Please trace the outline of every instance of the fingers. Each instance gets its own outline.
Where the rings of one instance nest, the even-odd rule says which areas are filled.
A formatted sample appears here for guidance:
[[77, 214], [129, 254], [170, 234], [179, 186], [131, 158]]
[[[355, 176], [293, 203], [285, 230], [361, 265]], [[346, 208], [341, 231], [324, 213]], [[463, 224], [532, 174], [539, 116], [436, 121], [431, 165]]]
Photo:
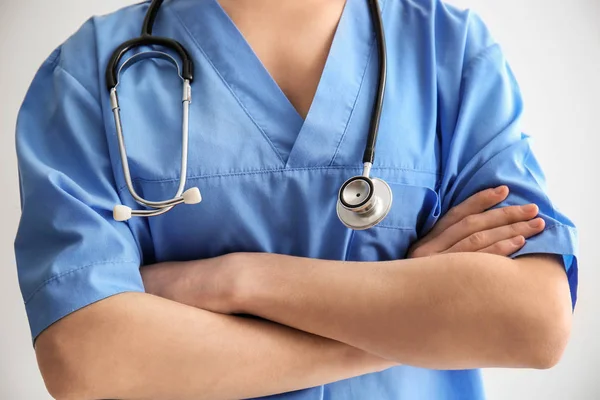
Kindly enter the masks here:
[[514, 253], [522, 248], [526, 242], [526, 239], [522, 236], [518, 236], [513, 238], [508, 239], [497, 242], [490, 246], [485, 248], [478, 251], [479, 252], [498, 255], [503, 256], [508, 256]]
[[433, 229], [428, 234], [422, 244], [433, 240], [451, 226], [457, 223], [470, 215], [479, 214], [500, 203], [507, 198], [509, 191], [508, 186], [498, 186], [500, 187], [484, 190], [477, 193], [458, 205], [449, 210], [447, 214], [437, 222]]
[[[541, 218], [537, 218], [526, 222], [520, 222], [484, 231], [477, 232], [465, 238], [450, 248], [445, 252], [472, 252], [479, 251], [504, 241], [511, 239], [522, 237], [526, 239], [531, 237], [543, 231], [546, 222]], [[508, 244], [504, 242], [500, 247], [505, 246]]]
[[433, 241], [427, 245], [435, 253], [446, 251], [457, 243], [470, 236], [476, 233], [482, 233], [488, 230], [524, 221], [528, 221], [534, 218], [538, 213], [539, 209], [534, 203], [522, 206], [509, 206], [491, 210], [478, 214], [470, 215], [451, 226], [443, 232]]

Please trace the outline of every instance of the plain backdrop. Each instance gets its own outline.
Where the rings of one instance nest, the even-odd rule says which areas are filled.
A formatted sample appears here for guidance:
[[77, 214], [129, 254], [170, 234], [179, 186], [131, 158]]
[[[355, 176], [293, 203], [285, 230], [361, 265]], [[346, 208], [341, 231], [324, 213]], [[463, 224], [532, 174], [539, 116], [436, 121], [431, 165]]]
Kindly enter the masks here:
[[[524, 95], [526, 112], [523, 129], [535, 138], [535, 150], [548, 177], [550, 197], [578, 225], [580, 237], [580, 297], [576, 312], [572, 338], [562, 362], [555, 369], [544, 371], [518, 370], [490, 370], [484, 372], [488, 399], [600, 400], [600, 275], [598, 250], [593, 243], [598, 237], [594, 229], [600, 224], [597, 208], [600, 165], [598, 151], [600, 130], [597, 123], [600, 113], [600, 0], [503, 0], [453, 0], [453, 4], [474, 9], [483, 17], [502, 46], [518, 78]], [[36, 365], [23, 304], [18, 287], [13, 247], [20, 211], [14, 137], [16, 115], [29, 84], [41, 62], [91, 15], [107, 13], [134, 2], [130, 0], [0, 0], [0, 185], [2, 196], [0, 211], [0, 400], [49, 400]]]

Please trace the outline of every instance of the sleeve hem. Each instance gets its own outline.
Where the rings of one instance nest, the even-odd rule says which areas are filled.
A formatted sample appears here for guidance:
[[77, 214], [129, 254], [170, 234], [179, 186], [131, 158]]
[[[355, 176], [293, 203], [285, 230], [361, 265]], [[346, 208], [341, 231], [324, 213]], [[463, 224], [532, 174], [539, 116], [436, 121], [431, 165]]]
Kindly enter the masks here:
[[89, 264], [69, 270], [53, 276], [40, 284], [24, 301], [26, 305], [35, 297], [35, 295], [47, 285], [54, 281], [71, 274], [91, 267], [100, 265], [121, 264], [137, 264], [137, 261], [102, 261], [98, 262]]
[[41, 332], [60, 319], [86, 306], [120, 293], [129, 292], [145, 292], [139, 269], [139, 261], [114, 261], [112, 262], [100, 262], [76, 268], [48, 279], [30, 295], [25, 304], [26, 311], [28, 316], [32, 338], [34, 342]]
[[573, 310], [577, 302], [578, 278], [578, 267], [577, 242], [578, 244], [577, 230], [571, 226], [557, 223], [546, 228], [542, 233], [527, 240], [526, 244], [522, 249], [510, 256], [513, 258], [527, 254], [552, 254], [561, 255], [563, 259], [563, 264], [568, 280], [570, 290]]
[[[540, 253], [555, 254], [565, 256], [577, 256], [577, 251], [576, 247], [577, 239], [577, 230], [571, 226], [557, 223], [546, 228], [542, 233], [527, 240], [525, 246], [510, 257], [513, 258], [527, 254]], [[571, 265], [564, 265], [567, 271], [570, 269]]]

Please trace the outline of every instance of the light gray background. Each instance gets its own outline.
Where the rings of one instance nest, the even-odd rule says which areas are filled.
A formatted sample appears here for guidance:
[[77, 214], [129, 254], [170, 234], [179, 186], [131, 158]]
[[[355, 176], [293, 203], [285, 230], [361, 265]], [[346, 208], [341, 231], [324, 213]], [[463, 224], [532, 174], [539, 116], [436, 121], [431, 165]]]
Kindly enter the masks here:
[[[523, 90], [526, 107], [524, 130], [536, 138], [536, 151], [549, 179], [549, 193], [558, 206], [578, 224], [580, 235], [580, 298], [576, 312], [572, 340], [560, 365], [550, 371], [498, 370], [485, 371], [485, 381], [490, 399], [600, 400], [600, 277], [598, 249], [591, 242], [598, 239], [595, 230], [600, 223], [597, 210], [600, 158], [597, 154], [600, 131], [597, 123], [600, 111], [600, 0], [503, 0], [452, 0], [459, 6], [472, 8], [482, 16], [507, 54]], [[14, 130], [17, 111], [33, 76], [41, 62], [91, 15], [106, 13], [134, 2], [130, 0], [0, 0], [0, 186], [3, 198], [0, 216], [0, 400], [39, 400], [49, 399], [36, 366], [23, 305], [18, 287], [13, 251], [13, 240], [20, 212], [14, 142]]]

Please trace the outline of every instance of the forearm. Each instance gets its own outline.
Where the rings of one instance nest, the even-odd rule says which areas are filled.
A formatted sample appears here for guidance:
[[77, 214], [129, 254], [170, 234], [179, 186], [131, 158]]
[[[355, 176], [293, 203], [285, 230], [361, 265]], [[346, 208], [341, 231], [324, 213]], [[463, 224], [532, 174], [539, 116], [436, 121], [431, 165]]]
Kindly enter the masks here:
[[561, 353], [567, 338], [570, 318], [570, 298], [564, 272], [554, 260], [524, 259], [517, 261], [502, 257], [478, 253], [459, 253], [415, 259], [376, 263], [353, 263], [307, 259], [265, 254], [240, 255], [240, 279], [235, 290], [238, 294], [235, 306], [242, 312], [249, 313], [302, 330], [337, 340], [404, 364], [439, 369], [461, 369], [483, 367], [543, 367], [554, 362], [556, 355]]
[[103, 398], [146, 399], [175, 399], [212, 400], [255, 397], [315, 386], [388, 368], [393, 364], [336, 341], [306, 333], [270, 322], [211, 313], [146, 294], [122, 294], [93, 304], [63, 319], [46, 330], [36, 342], [36, 351], [41, 370], [52, 394], [59, 399], [89, 400]]

